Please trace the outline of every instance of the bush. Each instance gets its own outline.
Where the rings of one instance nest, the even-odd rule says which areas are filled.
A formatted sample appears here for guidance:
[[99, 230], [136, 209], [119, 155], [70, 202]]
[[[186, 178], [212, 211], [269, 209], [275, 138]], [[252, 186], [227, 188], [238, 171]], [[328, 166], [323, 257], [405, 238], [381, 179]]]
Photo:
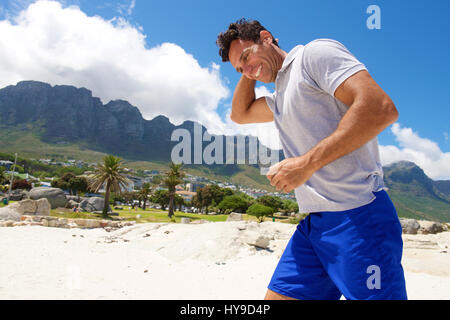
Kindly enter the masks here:
[[244, 199], [241, 197], [237, 195], [231, 195], [224, 197], [224, 198], [219, 204], [217, 207], [221, 213], [236, 211], [237, 212], [245, 212], [248, 208], [248, 202]]
[[21, 180], [14, 180], [12, 186], [12, 190], [20, 189], [31, 190], [32, 188], [32, 184], [25, 179]]
[[272, 208], [274, 212], [275, 212], [282, 208], [283, 207], [283, 203], [281, 199], [281, 198], [275, 196], [265, 195], [255, 200], [259, 203], [265, 206]]
[[273, 212], [274, 212], [272, 208], [261, 204], [259, 203], [255, 203], [247, 209], [247, 214], [257, 217], [260, 222], [264, 221], [264, 217], [273, 214]]

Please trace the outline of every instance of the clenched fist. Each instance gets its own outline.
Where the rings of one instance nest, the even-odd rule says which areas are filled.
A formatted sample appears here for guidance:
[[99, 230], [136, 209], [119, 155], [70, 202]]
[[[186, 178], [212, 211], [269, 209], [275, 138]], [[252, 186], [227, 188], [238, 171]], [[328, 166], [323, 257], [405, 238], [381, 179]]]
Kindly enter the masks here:
[[305, 183], [312, 175], [316, 170], [311, 167], [305, 157], [297, 157], [295, 158], [289, 158], [282, 161], [271, 167], [266, 175], [269, 180], [271, 185], [275, 187], [278, 190], [286, 192], [290, 192], [301, 185]]

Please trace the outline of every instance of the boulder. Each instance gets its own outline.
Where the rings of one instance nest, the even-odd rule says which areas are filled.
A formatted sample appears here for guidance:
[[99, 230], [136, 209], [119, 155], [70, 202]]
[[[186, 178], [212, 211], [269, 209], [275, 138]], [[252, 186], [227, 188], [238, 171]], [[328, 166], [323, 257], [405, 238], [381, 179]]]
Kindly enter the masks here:
[[30, 199], [26, 199], [9, 205], [8, 207], [13, 210], [17, 211], [20, 215], [27, 214], [35, 214], [37, 207], [36, 201]]
[[400, 221], [402, 229], [402, 232], [405, 234], [417, 234], [417, 233], [420, 228], [420, 226], [418, 222], [414, 219], [405, 219], [401, 218]]
[[77, 203], [79, 203], [85, 199], [85, 198], [78, 196], [70, 195], [66, 195], [67, 200], [69, 201], [71, 200]]
[[445, 227], [442, 223], [430, 221], [421, 221], [419, 222], [420, 226], [419, 233], [424, 234], [434, 234], [442, 232], [447, 230], [446, 225]]
[[219, 213], [215, 212], [209, 212], [208, 215], [216, 215]]
[[229, 221], [243, 221], [243, 215], [239, 213], [232, 212], [229, 216], [228, 216], [226, 221], [228, 222]]
[[35, 215], [44, 216], [48, 216], [50, 215], [51, 205], [49, 201], [45, 198], [44, 198], [37, 200], [36, 203], [37, 208], [35, 214]]
[[[29, 196], [29, 192], [25, 190], [19, 189], [15, 190], [12, 190], [9, 200], [12, 201], [20, 201], [28, 198]], [[7, 195], [6, 196], [7, 198]]]
[[267, 237], [254, 232], [250, 232], [245, 235], [243, 239], [245, 243], [254, 246], [258, 248], [266, 249], [268, 248], [270, 243], [270, 239]]
[[189, 224], [190, 223], [190, 219], [185, 217], [182, 217], [181, 219], [181, 223], [184, 224]]
[[37, 200], [44, 198], [48, 200], [50, 204], [52, 209], [54, 209], [60, 207], [64, 208], [66, 206], [67, 200], [63, 190], [56, 188], [40, 187], [39, 187], [31, 189], [29, 195], [30, 199]]
[[1, 220], [12, 221], [21, 221], [21, 218], [22, 214], [11, 208], [10, 209], [8, 205], [7, 207], [0, 208], [0, 222]]
[[[83, 211], [88, 212], [102, 212], [104, 207], [104, 198], [96, 197], [91, 197], [84, 200], [80, 203], [80, 207]], [[111, 212], [111, 209], [108, 205], [108, 212]]]
[[68, 200], [67, 205], [66, 203], [66, 208], [71, 209], [78, 207], [79, 203], [73, 200]]

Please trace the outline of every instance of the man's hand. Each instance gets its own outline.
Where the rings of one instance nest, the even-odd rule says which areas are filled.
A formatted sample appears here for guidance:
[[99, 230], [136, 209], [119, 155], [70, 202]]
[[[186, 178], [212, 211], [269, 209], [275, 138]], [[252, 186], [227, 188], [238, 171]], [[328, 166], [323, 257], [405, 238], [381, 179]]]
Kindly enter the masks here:
[[277, 190], [283, 191], [288, 193], [303, 184], [313, 175], [316, 170], [309, 163], [307, 157], [301, 156], [302, 157], [290, 158], [286, 159], [271, 167], [268, 171], [267, 176], [272, 186], [276, 187]]

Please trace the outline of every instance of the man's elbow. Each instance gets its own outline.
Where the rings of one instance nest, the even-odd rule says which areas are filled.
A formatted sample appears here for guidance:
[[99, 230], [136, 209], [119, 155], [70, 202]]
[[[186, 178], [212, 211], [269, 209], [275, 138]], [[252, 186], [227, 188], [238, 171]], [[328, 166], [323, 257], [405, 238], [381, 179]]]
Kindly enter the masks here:
[[388, 125], [390, 125], [397, 121], [399, 117], [399, 114], [397, 109], [394, 103], [389, 99], [387, 99], [383, 104], [383, 113], [385, 116], [386, 121]]
[[235, 112], [231, 112], [230, 117], [230, 119], [234, 122], [238, 124], [244, 124], [247, 122], [243, 119], [245, 118], [241, 115], [236, 114]]

